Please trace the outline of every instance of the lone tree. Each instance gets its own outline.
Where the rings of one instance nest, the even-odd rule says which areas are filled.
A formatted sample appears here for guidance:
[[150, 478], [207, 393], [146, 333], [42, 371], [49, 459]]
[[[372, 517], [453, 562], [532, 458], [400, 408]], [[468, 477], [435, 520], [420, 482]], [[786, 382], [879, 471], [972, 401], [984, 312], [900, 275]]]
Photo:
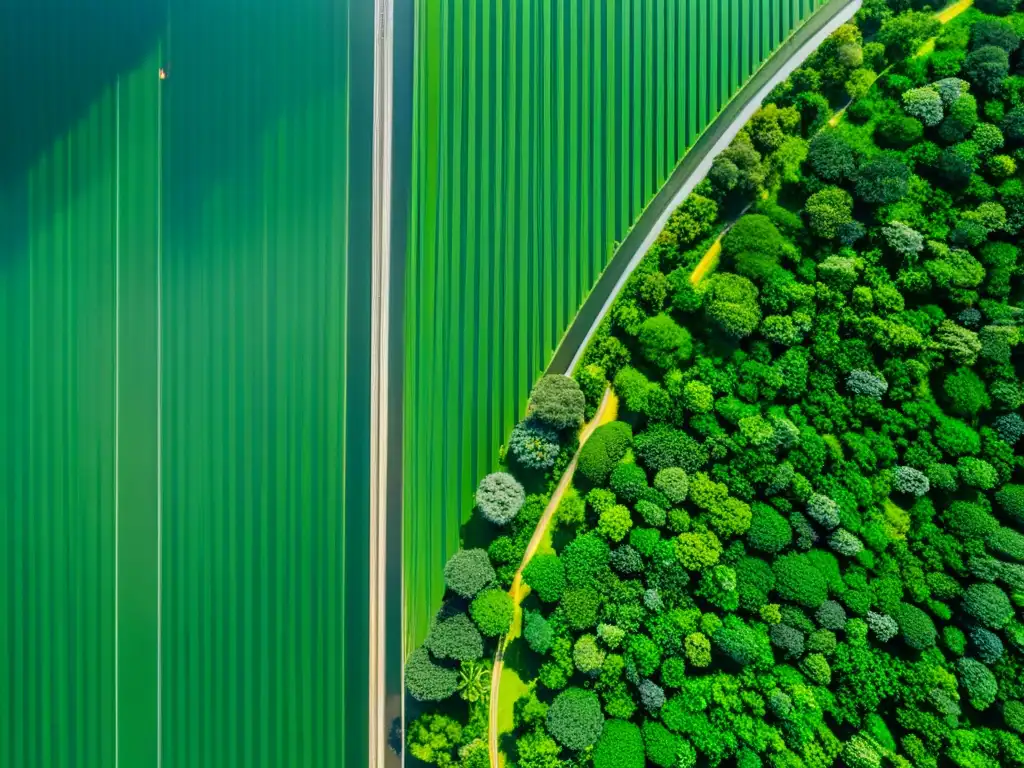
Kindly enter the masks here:
[[557, 430], [576, 428], [582, 423], [585, 410], [585, 397], [577, 382], [568, 376], [554, 374], [542, 377], [535, 386], [530, 395], [529, 411], [532, 416]]

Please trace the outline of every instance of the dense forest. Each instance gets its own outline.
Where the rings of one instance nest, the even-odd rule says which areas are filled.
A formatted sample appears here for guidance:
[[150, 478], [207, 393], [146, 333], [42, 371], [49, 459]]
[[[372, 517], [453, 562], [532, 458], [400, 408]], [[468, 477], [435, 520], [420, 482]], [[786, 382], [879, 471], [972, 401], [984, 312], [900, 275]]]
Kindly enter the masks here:
[[[626, 284], [573, 377], [544, 377], [504, 449], [505, 470], [482, 478], [475, 501], [488, 546], [460, 550], [445, 567], [446, 602], [406, 668], [407, 691], [423, 705], [405, 733], [409, 754], [434, 765], [488, 766], [487, 735], [491, 667], [498, 639], [518, 632], [526, 690], [514, 704], [514, 735], [501, 743], [509, 762], [521, 768], [737, 765], [743, 768], [846, 765], [852, 768], [1024, 765], [1024, 436], [1020, 299], [1024, 291], [1024, 49], [1024, 17], [1015, 0], [982, 0], [946, 23], [912, 0], [865, 0], [862, 9], [772, 94], [681, 207]], [[549, 547], [530, 559], [521, 576], [531, 591], [520, 607], [508, 591], [557, 482], [578, 450], [580, 425], [593, 418], [609, 383], [620, 401], [618, 419], [598, 427], [580, 449], [571, 490], [560, 500]], [[693, 267], [721, 246], [716, 270], [696, 280]]]

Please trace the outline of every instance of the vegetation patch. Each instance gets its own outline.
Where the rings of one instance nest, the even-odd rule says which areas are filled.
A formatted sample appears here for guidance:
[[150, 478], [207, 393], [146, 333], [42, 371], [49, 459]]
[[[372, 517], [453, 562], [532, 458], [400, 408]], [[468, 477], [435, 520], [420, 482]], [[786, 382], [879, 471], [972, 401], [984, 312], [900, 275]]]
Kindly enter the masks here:
[[[618, 421], [597, 430], [581, 451], [576, 489], [559, 506], [551, 553], [536, 557], [525, 570], [523, 673], [529, 689], [515, 704], [513, 762], [521, 768], [730, 765], [757, 767], [1024, 765], [1024, 460], [1018, 450], [1024, 434], [1021, 335], [1024, 127], [1024, 16], [1010, 0], [981, 3], [944, 26], [914, 3], [873, 0], [774, 92], [675, 215], [622, 290], [573, 379], [541, 380], [528, 416], [566, 447], [610, 381], [624, 406]], [[560, 470], [520, 465], [498, 481], [487, 478], [477, 501], [495, 536], [488, 550], [495, 587], [476, 555], [449, 578], [452, 604], [410, 662], [409, 693], [429, 702], [456, 693], [455, 673], [508, 624], [504, 595]], [[479, 712], [446, 702], [444, 711], [468, 746], [481, 736]], [[711, 241], [735, 219], [723, 238], [719, 270], [695, 285], [689, 277]], [[410, 749], [422, 752], [438, 713], [429, 711], [409, 729]], [[831, 120], [848, 103], [845, 121]]]

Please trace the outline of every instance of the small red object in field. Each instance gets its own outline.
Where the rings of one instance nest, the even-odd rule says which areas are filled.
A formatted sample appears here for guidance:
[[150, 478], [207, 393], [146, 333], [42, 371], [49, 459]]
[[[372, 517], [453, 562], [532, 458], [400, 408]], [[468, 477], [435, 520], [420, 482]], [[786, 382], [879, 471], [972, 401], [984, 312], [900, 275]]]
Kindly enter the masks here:
[[160, 68], [159, 71], [159, 79], [163, 80], [167, 78], [167, 74], [164, 68]]

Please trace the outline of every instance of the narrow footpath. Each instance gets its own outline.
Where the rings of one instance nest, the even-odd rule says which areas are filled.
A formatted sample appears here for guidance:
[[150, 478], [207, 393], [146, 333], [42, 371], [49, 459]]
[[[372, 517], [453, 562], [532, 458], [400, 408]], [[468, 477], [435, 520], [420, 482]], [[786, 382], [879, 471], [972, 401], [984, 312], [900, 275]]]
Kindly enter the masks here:
[[[579, 437], [579, 446], [552, 495], [535, 529], [509, 589], [517, 614], [521, 603], [527, 593], [522, 581], [523, 571], [535, 554], [544, 538], [551, 521], [565, 493], [570, 486], [582, 448], [597, 427], [614, 419], [617, 409], [617, 399], [610, 386], [605, 391], [596, 413], [592, 420], [583, 427]], [[499, 638], [493, 666], [490, 690], [488, 738], [491, 768], [499, 768], [498, 732], [499, 692], [501, 676], [504, 665], [504, 654], [509, 638], [507, 634]]]

